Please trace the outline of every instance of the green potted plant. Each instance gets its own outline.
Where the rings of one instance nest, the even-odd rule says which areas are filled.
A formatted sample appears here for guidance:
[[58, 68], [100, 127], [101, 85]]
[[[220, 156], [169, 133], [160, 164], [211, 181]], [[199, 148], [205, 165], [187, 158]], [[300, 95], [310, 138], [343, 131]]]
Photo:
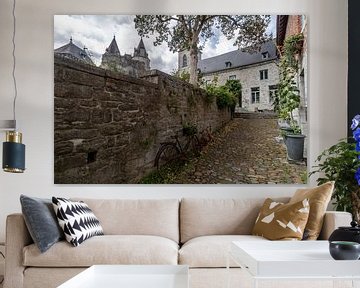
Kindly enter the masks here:
[[329, 181], [335, 181], [334, 192], [332, 196], [336, 210], [339, 211], [346, 211], [351, 212], [355, 221], [359, 222], [360, 202], [360, 124], [360, 115], [356, 115], [353, 120], [351, 127], [353, 131], [353, 137], [355, 143], [343, 139], [336, 144], [325, 150], [317, 157], [316, 161], [319, 165], [313, 166], [314, 170], [309, 173], [310, 176], [316, 173], [321, 173], [317, 181], [319, 185]]
[[299, 161], [303, 160], [304, 143], [305, 139], [305, 135], [302, 134], [300, 128], [297, 124], [295, 120], [291, 121], [291, 129], [293, 130], [285, 134], [285, 142], [287, 149], [288, 159], [291, 160], [295, 161]]
[[294, 111], [300, 107], [300, 92], [297, 86], [296, 79], [296, 75], [298, 71], [298, 60], [296, 60], [294, 55], [300, 53], [301, 51], [304, 38], [302, 34], [298, 34], [287, 37], [285, 40], [280, 61], [280, 77], [278, 93], [276, 94], [273, 102], [274, 110], [278, 112], [279, 118], [283, 120], [279, 122], [280, 130], [287, 148], [288, 158], [290, 160], [300, 161], [303, 160], [303, 156], [305, 136], [301, 134], [301, 130], [298, 124], [294, 118]]

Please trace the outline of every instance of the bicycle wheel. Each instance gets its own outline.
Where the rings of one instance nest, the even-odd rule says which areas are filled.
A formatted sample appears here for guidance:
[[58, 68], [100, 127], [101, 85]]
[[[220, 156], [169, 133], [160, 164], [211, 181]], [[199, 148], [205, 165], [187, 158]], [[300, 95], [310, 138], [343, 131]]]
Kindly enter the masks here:
[[160, 148], [156, 156], [155, 161], [155, 167], [156, 165], [158, 171], [161, 172], [165, 172], [169, 169], [170, 169], [173, 164], [179, 159], [181, 154], [180, 151], [176, 145], [177, 144], [171, 143], [164, 143]]
[[194, 135], [192, 139], [191, 140], [191, 147], [193, 152], [193, 154], [194, 152], [197, 157], [200, 152], [201, 152], [201, 148], [202, 148], [199, 140], [197, 136], [198, 135]]

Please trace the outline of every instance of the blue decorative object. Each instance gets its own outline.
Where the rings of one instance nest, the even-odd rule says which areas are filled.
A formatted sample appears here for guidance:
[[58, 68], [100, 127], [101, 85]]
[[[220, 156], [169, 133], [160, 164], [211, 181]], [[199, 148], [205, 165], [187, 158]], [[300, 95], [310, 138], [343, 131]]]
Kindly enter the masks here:
[[[353, 131], [353, 138], [355, 139], [356, 143], [356, 144], [355, 148], [357, 152], [360, 152], [360, 115], [356, 115], [352, 120], [352, 123], [351, 128]], [[355, 173], [355, 178], [359, 186], [360, 186], [360, 168], [359, 166], [357, 170]], [[360, 159], [360, 155], [358, 155], [358, 159]]]
[[21, 143], [22, 141], [22, 134], [16, 131], [8, 131], [6, 134], [6, 142], [3, 143], [3, 170], [7, 172], [20, 173], [24, 172], [25, 168], [25, 145]]
[[351, 129], [354, 130], [359, 126], [360, 122], [360, 115], [356, 115], [352, 120], [352, 122]]

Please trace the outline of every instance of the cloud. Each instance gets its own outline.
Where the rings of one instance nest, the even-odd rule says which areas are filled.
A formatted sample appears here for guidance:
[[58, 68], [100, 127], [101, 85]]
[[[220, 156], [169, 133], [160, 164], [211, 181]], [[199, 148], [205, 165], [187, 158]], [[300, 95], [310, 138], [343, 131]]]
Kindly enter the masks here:
[[277, 15], [271, 15], [271, 19], [266, 31], [266, 33], [270, 35], [271, 34], [274, 36], [272, 37], [276, 37], [276, 21]]
[[[91, 56], [96, 65], [100, 65], [101, 61], [101, 56], [109, 45], [115, 35], [121, 55], [134, 53], [134, 47], [138, 46], [140, 38], [135, 28], [134, 21], [134, 15], [54, 15], [54, 48], [57, 48], [68, 43], [71, 36], [73, 38], [73, 42], [81, 48], [86, 47], [92, 56]], [[154, 46], [155, 35], [150, 35], [149, 38], [144, 38], [143, 40], [151, 62], [151, 68], [160, 70], [168, 73], [177, 68], [177, 62], [178, 54], [170, 51], [165, 42], [158, 46]], [[203, 50], [202, 57], [203, 59], [235, 50], [237, 47], [233, 46], [233, 41], [229, 40], [218, 30], [214, 30], [215, 34], [212, 38], [207, 40]], [[267, 30], [275, 32], [276, 20], [276, 16], [272, 16], [271, 22]]]

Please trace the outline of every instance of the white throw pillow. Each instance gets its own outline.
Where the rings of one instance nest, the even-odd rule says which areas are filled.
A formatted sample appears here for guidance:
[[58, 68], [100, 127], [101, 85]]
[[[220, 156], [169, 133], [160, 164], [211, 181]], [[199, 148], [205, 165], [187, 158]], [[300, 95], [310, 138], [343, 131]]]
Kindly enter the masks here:
[[52, 201], [55, 213], [58, 220], [59, 225], [63, 230], [67, 241], [75, 246], [78, 246], [86, 240], [94, 236], [100, 235], [104, 235], [103, 230], [101, 226], [99, 221], [90, 208], [83, 202], [75, 202], [64, 198], [52, 197]]

